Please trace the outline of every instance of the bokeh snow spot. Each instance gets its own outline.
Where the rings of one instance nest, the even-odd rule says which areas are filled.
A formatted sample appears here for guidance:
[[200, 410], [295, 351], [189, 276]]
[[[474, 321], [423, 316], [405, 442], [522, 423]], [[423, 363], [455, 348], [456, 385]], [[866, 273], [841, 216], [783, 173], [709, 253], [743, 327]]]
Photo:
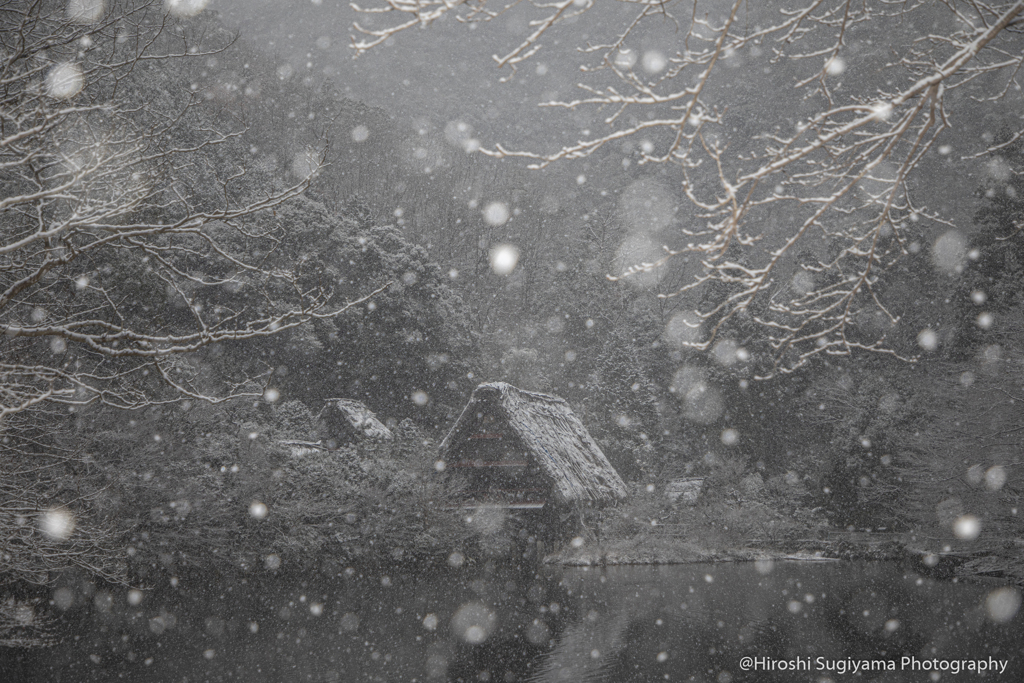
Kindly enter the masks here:
[[937, 349], [938, 345], [938, 336], [932, 329], [925, 329], [918, 334], [917, 341], [919, 346], [926, 351], [933, 351]]
[[954, 275], [962, 273], [968, 256], [967, 241], [958, 231], [950, 230], [938, 238], [933, 245], [931, 254], [933, 265], [941, 272], [947, 275]]
[[104, 0], [69, 0], [66, 13], [68, 19], [75, 23], [84, 24], [89, 24], [97, 22], [102, 18], [105, 8], [105, 4]]
[[646, 178], [632, 183], [623, 191], [617, 204], [618, 217], [631, 234], [641, 233], [651, 235], [669, 226], [675, 216], [677, 208], [673, 194], [658, 180]]
[[68, 62], [62, 62], [51, 68], [48, 72], [45, 81], [45, 87], [47, 95], [55, 99], [70, 99], [79, 93], [84, 88], [84, 77], [81, 67], [74, 63]]
[[660, 267], [655, 264], [666, 255], [664, 249], [650, 237], [644, 234], [635, 234], [626, 237], [616, 252], [614, 260], [614, 270], [621, 274], [629, 274], [625, 281], [640, 287], [651, 287], [664, 277], [669, 269]]
[[459, 147], [468, 153], [476, 152], [480, 147], [480, 141], [472, 136], [473, 129], [471, 125], [462, 121], [455, 120], [447, 123], [445, 127], [444, 134], [447, 141], [454, 146]]
[[984, 478], [986, 488], [993, 491], [1000, 490], [1005, 484], [1007, 480], [1007, 476], [1006, 469], [1000, 465], [995, 465], [986, 470]]
[[795, 293], [802, 296], [807, 294], [813, 291], [816, 285], [814, 274], [804, 270], [799, 270], [792, 278], [790, 286]]
[[677, 348], [700, 342], [702, 337], [700, 317], [694, 311], [682, 311], [675, 314], [666, 324], [663, 336], [666, 342]]
[[519, 252], [518, 248], [510, 244], [501, 244], [494, 247], [490, 250], [490, 265], [493, 272], [499, 275], [508, 275], [512, 273], [518, 262], [519, 256]]
[[75, 601], [75, 595], [73, 591], [66, 587], [62, 587], [54, 591], [53, 596], [54, 605], [60, 610], [65, 611], [73, 606]]
[[509, 210], [506, 204], [500, 201], [496, 201], [488, 204], [483, 211], [483, 216], [486, 223], [493, 226], [499, 226], [504, 224], [509, 218]]
[[675, 372], [672, 379], [669, 390], [679, 396], [683, 396], [694, 387], [703, 382], [706, 376], [706, 371], [702, 368], [691, 366], [684, 366]]
[[451, 627], [456, 636], [468, 644], [475, 645], [482, 643], [489, 637], [497, 624], [497, 615], [488, 607], [480, 602], [471, 602], [463, 605], [456, 611], [451, 620]]
[[828, 60], [825, 66], [826, 73], [831, 76], [836, 76], [841, 74], [845, 71], [846, 65], [844, 60], [840, 57], [836, 56]]
[[1014, 587], [1006, 586], [994, 590], [987, 595], [985, 602], [986, 612], [991, 620], [1001, 624], [1009, 622], [1018, 613], [1021, 603], [1021, 593]]
[[444, 130], [444, 134], [449, 143], [457, 147], [462, 147], [466, 140], [471, 137], [473, 130], [472, 126], [464, 121], [454, 120], [447, 123]]
[[953, 529], [954, 535], [958, 538], [964, 540], [976, 540], [980, 534], [981, 528], [981, 523], [979, 519], [972, 515], [962, 515], [954, 522]]
[[1002, 157], [997, 155], [985, 163], [985, 170], [992, 179], [998, 182], [1005, 183], [1012, 177], [1012, 169], [1009, 163]]
[[877, 102], [870, 106], [871, 114], [871, 118], [880, 122], [885, 122], [891, 117], [893, 109], [892, 105], [888, 102]]
[[319, 171], [321, 166], [320, 161], [320, 153], [316, 150], [312, 148], [307, 148], [296, 153], [293, 158], [291, 166], [291, 170], [294, 175], [300, 179], [305, 179], [315, 177]]
[[75, 521], [73, 516], [68, 510], [61, 508], [52, 508], [45, 511], [40, 520], [40, 528], [43, 533], [50, 538], [56, 540], [67, 540], [72, 534], [75, 527]]
[[619, 50], [614, 59], [615, 66], [620, 69], [627, 70], [631, 69], [635, 64], [637, 60], [637, 53], [627, 48], [624, 48]]
[[732, 340], [722, 340], [713, 347], [712, 356], [721, 364], [727, 366], [733, 365], [738, 361], [746, 361], [749, 357], [749, 353]]
[[702, 368], [686, 366], [677, 370], [670, 385], [670, 392], [676, 394], [683, 404], [685, 417], [690, 420], [702, 424], [709, 424], [715, 422], [723, 414], [725, 407], [725, 401], [720, 391], [709, 383], [707, 371]]
[[208, 0], [164, 0], [164, 6], [167, 12], [172, 16], [176, 18], [187, 18], [192, 17], [200, 13], [208, 5]]
[[642, 60], [642, 64], [645, 71], [652, 74], [661, 72], [667, 65], [668, 61], [662, 53], [656, 50], [650, 50], [644, 53]]

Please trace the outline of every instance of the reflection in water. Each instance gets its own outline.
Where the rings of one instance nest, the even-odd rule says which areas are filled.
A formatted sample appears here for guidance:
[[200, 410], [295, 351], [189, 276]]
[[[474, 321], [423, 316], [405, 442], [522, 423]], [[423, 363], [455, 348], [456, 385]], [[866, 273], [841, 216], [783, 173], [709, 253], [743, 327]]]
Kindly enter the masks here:
[[[35, 681], [363, 681], [689, 681], [709, 683], [752, 681], [841, 681], [856, 659], [894, 661], [896, 671], [866, 673], [860, 680], [886, 681], [949, 680], [953, 675], [900, 669], [901, 657], [951, 660], [1008, 659], [1006, 673], [983, 680], [1020, 680], [1024, 674], [1021, 598], [1016, 589], [936, 581], [891, 564], [855, 563], [812, 564], [766, 563], [575, 569], [543, 568], [532, 574], [489, 563], [482, 567], [451, 568], [422, 575], [344, 573], [300, 582], [264, 579], [216, 586], [184, 578], [163, 593], [113, 595], [113, 600], [96, 600], [96, 594], [78, 585], [67, 616], [74, 627], [60, 646], [47, 651], [0, 655], [0, 679]], [[739, 665], [743, 656], [809, 662], [811, 671], [743, 671]], [[959, 673], [955, 681], [981, 680], [976, 673]]]

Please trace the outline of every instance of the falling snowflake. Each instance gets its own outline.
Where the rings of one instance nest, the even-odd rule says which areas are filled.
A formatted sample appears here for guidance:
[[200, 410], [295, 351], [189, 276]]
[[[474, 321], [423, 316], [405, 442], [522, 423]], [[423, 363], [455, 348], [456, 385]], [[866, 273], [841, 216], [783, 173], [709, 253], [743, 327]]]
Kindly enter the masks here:
[[369, 129], [364, 125], [358, 125], [353, 128], [351, 132], [351, 139], [355, 142], [359, 143], [368, 139], [369, 135]]
[[643, 54], [642, 64], [645, 71], [653, 74], [664, 70], [668, 62], [664, 55], [658, 51], [654, 50], [649, 50]]
[[209, 0], [164, 0], [164, 6], [170, 15], [177, 18], [188, 18], [196, 15], [203, 11]]
[[492, 271], [499, 275], [507, 275], [511, 274], [518, 264], [519, 256], [519, 250], [515, 246], [508, 244], [500, 244], [491, 249], [490, 254], [490, 263]]
[[52, 508], [44, 512], [40, 520], [40, 528], [45, 535], [55, 540], [67, 540], [72, 534], [75, 527], [75, 521], [73, 516], [68, 510], [61, 508]]
[[55, 99], [70, 99], [79, 93], [84, 88], [84, 77], [81, 67], [71, 62], [63, 62], [54, 66], [48, 71], [45, 82], [46, 94]]
[[102, 18], [105, 8], [105, 4], [104, 0], [69, 0], [66, 13], [68, 19], [75, 23], [84, 24], [89, 24], [97, 22]]
[[509, 218], [509, 210], [507, 205], [502, 202], [495, 201], [488, 204], [483, 211], [483, 216], [486, 223], [493, 226], [499, 226], [504, 224]]
[[846, 66], [844, 60], [838, 56], [830, 59], [827, 61], [825, 68], [826, 73], [831, 76], [836, 76], [842, 74], [845, 70]]

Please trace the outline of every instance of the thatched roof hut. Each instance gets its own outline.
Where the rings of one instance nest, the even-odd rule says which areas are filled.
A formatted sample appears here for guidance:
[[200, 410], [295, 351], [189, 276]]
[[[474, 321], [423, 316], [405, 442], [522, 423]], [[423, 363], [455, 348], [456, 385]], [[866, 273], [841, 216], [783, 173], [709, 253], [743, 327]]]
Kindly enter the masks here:
[[0, 603], [0, 648], [34, 648], [49, 647], [58, 643], [58, 637], [55, 633], [56, 620], [45, 608], [40, 599], [24, 600], [17, 600], [12, 596], [8, 596], [6, 600]]
[[528, 497], [565, 503], [610, 502], [626, 498], [626, 488], [623, 481], [565, 401], [550, 395], [520, 390], [508, 384], [499, 382], [479, 385], [474, 391], [468, 404], [440, 447], [440, 453], [447, 466], [467, 468], [494, 490], [518, 492], [520, 499], [526, 491]]
[[392, 433], [375, 415], [366, 405], [357, 400], [340, 398], [327, 399], [325, 406], [318, 416], [326, 422], [330, 433], [330, 437], [339, 443], [365, 440], [390, 441], [394, 438]]
[[281, 440], [281, 444], [288, 447], [292, 456], [298, 458], [321, 451], [329, 451], [351, 443], [367, 441], [390, 441], [394, 438], [392, 433], [363, 403], [350, 399], [335, 398], [327, 400], [324, 407], [316, 417], [324, 421], [327, 428], [327, 437], [316, 442], [300, 440]]

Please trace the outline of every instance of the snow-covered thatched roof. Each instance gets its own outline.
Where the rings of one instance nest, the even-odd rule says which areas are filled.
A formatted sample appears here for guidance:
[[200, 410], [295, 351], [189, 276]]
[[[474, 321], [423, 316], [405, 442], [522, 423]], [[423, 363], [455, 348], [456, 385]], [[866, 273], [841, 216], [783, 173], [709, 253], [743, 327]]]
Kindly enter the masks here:
[[539, 465], [546, 478], [550, 480], [557, 495], [563, 502], [607, 502], [626, 498], [626, 488], [623, 481], [565, 401], [550, 395], [520, 390], [506, 383], [499, 382], [479, 385], [474, 391], [467, 406], [440, 446], [441, 456], [446, 459], [474, 434], [480, 431], [485, 415], [506, 424], [513, 441]]
[[319, 416], [327, 418], [331, 412], [342, 418], [341, 423], [345, 425], [353, 437], [360, 439], [380, 440], [389, 441], [393, 439], [392, 433], [374, 414], [368, 407], [359, 401], [341, 398], [328, 399], [324, 408]]
[[27, 600], [17, 600], [12, 596], [8, 596], [6, 600], [0, 603], [0, 648], [38, 648], [52, 646], [58, 642], [58, 637], [54, 634], [55, 620], [39, 599]]

